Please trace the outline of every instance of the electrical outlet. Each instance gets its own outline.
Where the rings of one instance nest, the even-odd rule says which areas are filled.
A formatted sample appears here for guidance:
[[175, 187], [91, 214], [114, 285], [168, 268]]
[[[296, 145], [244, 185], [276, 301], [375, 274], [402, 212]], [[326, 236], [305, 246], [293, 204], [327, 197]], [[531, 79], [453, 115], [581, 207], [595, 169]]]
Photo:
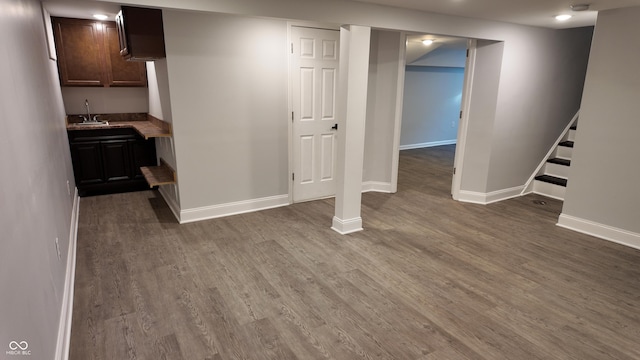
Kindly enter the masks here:
[[59, 240], [57, 236], [55, 239], [55, 244], [57, 255], [59, 260], [61, 260], [61, 254], [59, 246]]
[[456, 124], [456, 122], [457, 121], [453, 120], [451, 122], [451, 127], [454, 128], [455, 128]]
[[66, 182], [67, 187], [68, 195], [71, 196], [70, 181], [68, 179]]

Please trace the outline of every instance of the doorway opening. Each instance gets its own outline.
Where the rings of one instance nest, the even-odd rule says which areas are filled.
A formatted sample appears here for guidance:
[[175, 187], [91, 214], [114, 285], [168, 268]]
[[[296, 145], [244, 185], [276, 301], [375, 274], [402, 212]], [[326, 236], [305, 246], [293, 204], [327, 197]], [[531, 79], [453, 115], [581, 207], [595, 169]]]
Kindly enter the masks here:
[[417, 153], [428, 151], [432, 152], [440, 150], [444, 153], [455, 153], [454, 158], [448, 157], [451, 164], [453, 178], [452, 179], [451, 194], [456, 200], [460, 184], [459, 174], [455, 174], [456, 163], [461, 162], [464, 145], [464, 131], [459, 126], [464, 124], [463, 119], [470, 92], [470, 73], [473, 67], [470, 63], [470, 54], [475, 48], [475, 41], [464, 38], [424, 34], [407, 34], [406, 45], [405, 70], [399, 151], [410, 150]]

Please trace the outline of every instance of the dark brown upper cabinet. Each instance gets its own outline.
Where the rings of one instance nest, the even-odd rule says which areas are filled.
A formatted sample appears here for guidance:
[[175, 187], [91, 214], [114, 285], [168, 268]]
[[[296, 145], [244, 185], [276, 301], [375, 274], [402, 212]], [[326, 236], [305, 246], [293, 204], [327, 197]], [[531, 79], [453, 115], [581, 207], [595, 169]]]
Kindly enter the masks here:
[[116, 17], [116, 21], [119, 37], [120, 55], [130, 61], [148, 61], [166, 58], [164, 39], [162, 12], [160, 9], [153, 9], [122, 6], [120, 12]]
[[142, 62], [127, 62], [120, 55], [120, 46], [116, 22], [106, 22], [80, 19], [60, 18], [53, 17], [52, 20], [58, 60], [58, 66], [61, 83], [64, 86], [143, 87], [147, 85], [146, 64]]

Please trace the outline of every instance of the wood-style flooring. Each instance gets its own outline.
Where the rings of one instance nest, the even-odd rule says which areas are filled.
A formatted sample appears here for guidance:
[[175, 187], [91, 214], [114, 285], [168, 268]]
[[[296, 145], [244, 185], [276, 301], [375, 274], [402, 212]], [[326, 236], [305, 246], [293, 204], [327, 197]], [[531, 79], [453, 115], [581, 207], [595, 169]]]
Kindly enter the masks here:
[[330, 229], [333, 200], [316, 201], [275, 209], [179, 226], [157, 192], [152, 191], [82, 198], [81, 204], [70, 359], [172, 359], [409, 359], [432, 360], [455, 359], [640, 359], [640, 252], [555, 226], [562, 203], [533, 195], [485, 206], [455, 202], [449, 196], [454, 146], [402, 151], [397, 194], [367, 193], [363, 195], [364, 231], [342, 237]]

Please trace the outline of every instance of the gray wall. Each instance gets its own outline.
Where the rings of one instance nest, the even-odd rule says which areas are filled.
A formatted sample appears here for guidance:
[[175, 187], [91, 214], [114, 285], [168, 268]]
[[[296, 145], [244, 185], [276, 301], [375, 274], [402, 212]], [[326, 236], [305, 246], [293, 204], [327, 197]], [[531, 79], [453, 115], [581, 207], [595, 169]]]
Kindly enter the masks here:
[[[0, 0], [0, 41], [2, 48], [0, 55], [0, 118], [3, 139], [0, 143], [0, 166], [2, 173], [0, 181], [0, 305], [0, 357], [4, 358], [10, 341], [28, 341], [32, 359], [54, 359], [62, 303], [71, 221], [73, 198], [67, 191], [67, 179], [75, 189], [65, 126], [64, 111], [55, 61], [49, 61], [40, 2], [23, 0]], [[56, 256], [55, 237], [59, 239], [61, 259]]]
[[637, 68], [640, 51], [638, 44], [640, 7], [632, 8], [600, 12], [598, 17], [587, 74], [574, 152], [563, 210], [563, 214], [639, 234], [640, 230], [640, 192], [637, 187], [640, 182], [640, 168], [638, 160], [640, 145], [638, 138], [640, 131], [640, 73]]
[[288, 194], [288, 143], [287, 26], [284, 21], [249, 18], [216, 14], [164, 11], [164, 23], [169, 89], [171, 96], [171, 106], [181, 210], [273, 196]]
[[591, 41], [592, 28], [573, 29], [552, 31], [519, 31], [512, 34], [520, 36], [520, 41], [491, 42], [479, 40], [477, 65], [474, 75], [468, 134], [464, 158], [464, 171], [462, 177], [462, 190], [484, 193], [522, 187], [579, 108]]
[[91, 114], [120, 113], [144, 113], [148, 112], [148, 89], [145, 87], [111, 87], [107, 88], [101, 87], [62, 87], [62, 93], [66, 114], [82, 114], [86, 113], [86, 109], [84, 105], [84, 99], [89, 100]]
[[504, 42], [485, 41], [479, 40], [476, 47], [477, 56], [473, 78], [472, 95], [470, 101], [470, 118], [468, 124], [466, 144], [464, 154], [456, 154], [464, 158], [464, 170], [461, 177], [461, 189], [465, 191], [472, 191], [482, 193], [487, 192], [487, 181], [497, 104], [497, 95], [499, 88], [504, 49]]
[[446, 141], [455, 141], [457, 137], [458, 124], [464, 76], [464, 68], [454, 67], [426, 66], [407, 66], [405, 74], [403, 115], [402, 116], [401, 147], [420, 147], [426, 143]]
[[[168, 10], [165, 14], [168, 82], [170, 88], [181, 210], [185, 210], [284, 194], [288, 194], [288, 143], [286, 22], [252, 17]], [[469, 116], [471, 134], [465, 156], [469, 156], [462, 178], [463, 189], [483, 193], [523, 185], [567, 122], [578, 108], [590, 37], [589, 30], [560, 31], [462, 18], [340, 1], [312, 2], [302, 4], [292, 1], [236, 1], [175, 3], [161, 0], [153, 0], [148, 4], [257, 16], [315, 20], [331, 23], [355, 23], [393, 29], [438, 33], [456, 36], [504, 40], [496, 45], [499, 51], [479, 52], [479, 61], [496, 71], [492, 74], [476, 73], [474, 99]], [[364, 180], [383, 181], [391, 178], [392, 156], [385, 152], [386, 145], [393, 143], [393, 135], [392, 119], [385, 116], [394, 105], [388, 97], [382, 113], [367, 117], [367, 139]], [[394, 87], [383, 88], [377, 80], [378, 88], [369, 87], [369, 94], [381, 99], [383, 94]], [[381, 69], [392, 64], [383, 60], [376, 67]]]
[[438, 48], [430, 52], [407, 65], [422, 66], [456, 67], [464, 68], [466, 64], [466, 47], [453, 47], [450, 45], [443, 45]]
[[491, 157], [486, 190], [488, 192], [520, 186], [524, 184], [551, 147], [561, 132], [579, 109], [590, 48], [593, 29], [589, 27], [549, 32], [521, 32], [521, 41], [505, 41], [496, 112], [491, 143]]
[[367, 113], [365, 136], [365, 149], [363, 181], [373, 181], [383, 183], [391, 183], [391, 166], [393, 151], [393, 137], [396, 102], [396, 93], [398, 81], [399, 57], [399, 48], [404, 45], [401, 41], [401, 36], [400, 32], [373, 30], [371, 36], [368, 88]]

